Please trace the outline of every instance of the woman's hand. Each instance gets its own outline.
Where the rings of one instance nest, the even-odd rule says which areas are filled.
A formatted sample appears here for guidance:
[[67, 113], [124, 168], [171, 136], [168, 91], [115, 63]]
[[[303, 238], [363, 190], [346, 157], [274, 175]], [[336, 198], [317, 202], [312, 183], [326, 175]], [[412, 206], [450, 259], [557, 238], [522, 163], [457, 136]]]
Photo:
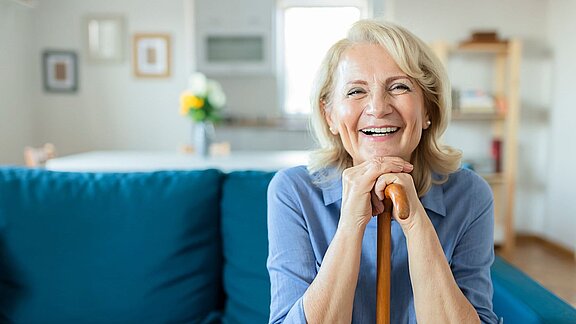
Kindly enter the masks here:
[[383, 203], [378, 194], [374, 189], [378, 179], [384, 175], [407, 173], [413, 171], [413, 166], [409, 163], [398, 157], [380, 157], [362, 163], [356, 166], [344, 170], [342, 177], [342, 186], [343, 188], [341, 217], [339, 223], [339, 227], [347, 229], [359, 229], [363, 230], [373, 215], [379, 215], [383, 210]]
[[426, 215], [424, 208], [421, 203], [416, 191], [412, 176], [406, 173], [387, 173], [389, 174], [384, 174], [378, 177], [374, 187], [374, 194], [379, 201], [384, 200], [384, 189], [390, 184], [394, 183], [402, 186], [406, 194], [410, 212], [409, 218], [401, 219], [393, 212], [392, 213], [393, 218], [400, 224], [405, 234], [407, 234], [415, 225], [421, 221], [423, 215]]

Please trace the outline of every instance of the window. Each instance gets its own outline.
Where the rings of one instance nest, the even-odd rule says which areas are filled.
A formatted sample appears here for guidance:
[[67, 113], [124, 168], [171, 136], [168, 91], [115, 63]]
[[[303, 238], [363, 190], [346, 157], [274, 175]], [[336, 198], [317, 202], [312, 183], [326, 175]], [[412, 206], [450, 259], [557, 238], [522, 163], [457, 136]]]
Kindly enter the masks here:
[[286, 115], [310, 114], [309, 93], [318, 67], [326, 52], [332, 44], [345, 36], [348, 29], [354, 22], [367, 15], [367, 6], [365, 1], [324, 1], [304, 0], [298, 1], [286, 0], [280, 2], [280, 8], [278, 16], [279, 27], [278, 44], [278, 69], [281, 107]]

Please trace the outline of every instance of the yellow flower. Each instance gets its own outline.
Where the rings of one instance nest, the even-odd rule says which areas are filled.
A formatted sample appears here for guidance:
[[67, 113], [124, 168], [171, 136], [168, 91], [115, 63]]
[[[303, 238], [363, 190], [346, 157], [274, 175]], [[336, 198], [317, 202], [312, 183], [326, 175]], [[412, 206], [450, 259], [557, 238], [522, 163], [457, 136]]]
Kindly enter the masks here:
[[180, 114], [183, 115], [188, 115], [190, 109], [199, 109], [203, 107], [204, 103], [204, 99], [198, 97], [193, 95], [190, 91], [186, 91], [181, 95], [180, 100]]
[[204, 105], [204, 99], [200, 98], [196, 96], [192, 96], [192, 97], [190, 100], [190, 106], [195, 109], [199, 109], [203, 107]]

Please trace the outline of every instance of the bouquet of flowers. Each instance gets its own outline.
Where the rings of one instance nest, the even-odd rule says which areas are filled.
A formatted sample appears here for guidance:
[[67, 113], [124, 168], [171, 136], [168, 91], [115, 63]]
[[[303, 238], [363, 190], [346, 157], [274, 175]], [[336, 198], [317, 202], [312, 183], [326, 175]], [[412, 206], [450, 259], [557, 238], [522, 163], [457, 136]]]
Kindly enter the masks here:
[[220, 85], [217, 81], [209, 79], [202, 73], [196, 72], [190, 76], [188, 89], [183, 92], [180, 97], [180, 111], [181, 115], [190, 117], [194, 122], [217, 122], [220, 118], [219, 110], [226, 104], [226, 97]]

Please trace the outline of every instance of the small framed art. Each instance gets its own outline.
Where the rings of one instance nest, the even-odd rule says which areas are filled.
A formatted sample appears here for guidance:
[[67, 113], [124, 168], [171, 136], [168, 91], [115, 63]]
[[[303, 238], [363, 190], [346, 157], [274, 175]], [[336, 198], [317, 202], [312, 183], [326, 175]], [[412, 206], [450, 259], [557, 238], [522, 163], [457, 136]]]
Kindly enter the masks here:
[[135, 76], [141, 78], [166, 78], [170, 76], [171, 72], [171, 51], [170, 36], [167, 34], [134, 34], [133, 39], [133, 67]]
[[84, 17], [84, 24], [86, 40], [86, 56], [88, 61], [105, 63], [120, 62], [124, 59], [125, 20], [122, 15], [98, 15], [92, 14]]
[[48, 92], [68, 92], [72, 93], [78, 91], [78, 72], [77, 55], [74, 51], [52, 50], [47, 50], [42, 53], [44, 89]]

